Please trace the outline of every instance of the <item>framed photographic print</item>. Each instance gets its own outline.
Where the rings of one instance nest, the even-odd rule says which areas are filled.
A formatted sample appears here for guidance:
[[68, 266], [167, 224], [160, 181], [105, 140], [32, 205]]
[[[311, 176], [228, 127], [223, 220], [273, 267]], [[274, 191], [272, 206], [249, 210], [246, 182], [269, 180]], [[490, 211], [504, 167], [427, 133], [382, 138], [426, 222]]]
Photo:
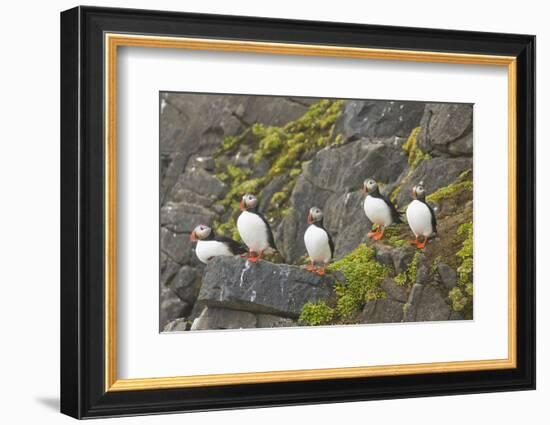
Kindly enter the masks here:
[[530, 389], [535, 388], [535, 267], [534, 36], [86, 7], [78, 7], [61, 13], [61, 161], [62, 165], [61, 412], [79, 418]]

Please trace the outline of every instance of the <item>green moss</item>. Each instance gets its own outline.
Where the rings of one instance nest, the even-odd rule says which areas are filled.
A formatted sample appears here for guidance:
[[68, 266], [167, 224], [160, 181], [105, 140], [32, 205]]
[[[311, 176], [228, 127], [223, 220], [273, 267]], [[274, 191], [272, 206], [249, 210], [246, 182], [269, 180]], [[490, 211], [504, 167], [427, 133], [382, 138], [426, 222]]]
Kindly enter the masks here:
[[449, 298], [455, 311], [464, 311], [466, 317], [468, 318], [472, 315], [473, 295], [474, 290], [471, 278], [473, 271], [473, 222], [469, 221], [460, 225], [457, 230], [457, 237], [464, 237], [460, 250], [455, 254], [461, 261], [457, 269], [458, 277], [457, 282], [457, 286], [449, 292]]
[[466, 191], [473, 192], [473, 182], [471, 178], [471, 171], [467, 170], [460, 175], [456, 181], [452, 183], [445, 187], [439, 189], [426, 197], [426, 200], [430, 202], [438, 202], [444, 199], [454, 196], [462, 191]]
[[350, 293], [345, 293], [337, 300], [336, 309], [337, 315], [343, 323], [349, 323], [353, 322], [358, 313], [360, 308], [363, 303], [352, 294]]
[[329, 271], [338, 271], [345, 277], [346, 283], [338, 283], [335, 287], [335, 293], [337, 298], [336, 305], [336, 317], [340, 323], [352, 323], [366, 302], [385, 297], [384, 291], [380, 289], [379, 285], [389, 272], [389, 269], [376, 261], [373, 248], [362, 244], [359, 247], [341, 259], [328, 266]]
[[441, 262], [443, 256], [439, 255], [433, 260], [432, 265], [430, 270], [432, 275], [434, 275], [437, 271], [438, 264]]
[[[234, 226], [235, 220], [239, 213], [238, 205], [243, 194], [247, 192], [256, 193], [261, 198], [261, 192], [270, 181], [279, 175], [286, 175], [287, 182], [283, 188], [273, 196], [264, 215], [276, 225], [290, 210], [290, 195], [301, 172], [303, 163], [310, 158], [312, 153], [324, 147], [343, 142], [342, 137], [332, 137], [336, 120], [342, 112], [343, 101], [335, 100], [322, 100], [310, 106], [303, 116], [283, 126], [266, 126], [257, 122], [238, 136], [225, 137], [216, 154], [216, 176], [229, 186], [229, 190], [220, 203], [232, 212], [226, 226], [214, 227], [219, 234], [231, 235], [236, 233]], [[226, 159], [243, 149], [254, 153], [252, 159], [254, 165], [267, 162], [267, 172], [253, 179], [253, 167], [241, 168], [231, 165]]]
[[393, 279], [396, 284], [403, 286], [412, 286], [415, 282], [418, 269], [418, 263], [420, 258], [421, 252], [417, 251], [411, 260], [406, 270], [396, 275]]
[[449, 299], [450, 299], [453, 310], [457, 311], [459, 312], [464, 310], [468, 303], [468, 296], [467, 298], [459, 287], [454, 287], [449, 293]]
[[407, 283], [407, 276], [406, 272], [402, 272], [400, 273], [394, 277], [394, 280], [396, 284], [403, 286]]
[[395, 247], [402, 247], [407, 246], [408, 242], [405, 240], [401, 239], [397, 236], [391, 236], [386, 240], [388, 241], [386, 242]]
[[392, 191], [389, 196], [390, 200], [394, 203], [396, 203], [397, 197], [399, 194], [401, 189], [401, 185], [397, 185]]
[[411, 285], [416, 281], [416, 277], [418, 269], [418, 264], [421, 254], [418, 250], [414, 255], [406, 271], [408, 284]]
[[321, 301], [316, 303], [309, 302], [304, 305], [301, 311], [299, 320], [304, 322], [312, 326], [315, 326], [328, 324], [332, 321], [335, 312], [333, 308], [329, 307], [325, 302]]
[[[463, 260], [471, 259], [473, 256], [473, 222], [471, 221], [462, 224], [458, 227], [457, 232], [457, 236], [465, 236], [461, 249], [455, 254]], [[471, 269], [467, 271], [471, 273]]]
[[[402, 239], [402, 229], [397, 226], [390, 226], [385, 231], [385, 239], [387, 243], [395, 247], [401, 247], [406, 246], [408, 242]], [[373, 224], [373, 230], [375, 230], [375, 226]]]
[[407, 153], [408, 157], [408, 163], [413, 169], [416, 168], [419, 163], [424, 160], [428, 160], [432, 158], [428, 153], [424, 153], [420, 148], [417, 143], [417, 139], [419, 134], [421, 130], [421, 127], [415, 127], [411, 132], [406, 142], [403, 144], [402, 149]]

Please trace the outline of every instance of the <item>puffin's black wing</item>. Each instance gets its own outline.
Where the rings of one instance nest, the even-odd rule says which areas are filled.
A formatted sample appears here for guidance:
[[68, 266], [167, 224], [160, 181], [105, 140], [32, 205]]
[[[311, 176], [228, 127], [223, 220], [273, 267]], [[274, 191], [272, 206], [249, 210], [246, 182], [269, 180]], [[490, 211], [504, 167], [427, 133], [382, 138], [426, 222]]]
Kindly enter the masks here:
[[431, 222], [434, 235], [436, 232], [437, 234], [437, 224], [435, 212], [431, 206], [426, 202], [424, 202], [425, 204], [428, 208], [430, 212], [431, 216]]
[[400, 215], [393, 203], [386, 197], [384, 195], [380, 194], [380, 198], [387, 204], [390, 209], [391, 214], [393, 222], [397, 224], [402, 222]]
[[218, 242], [225, 243], [234, 255], [246, 253], [248, 251], [246, 247], [242, 244], [230, 238], [224, 236], [216, 235], [213, 239]]
[[335, 248], [333, 240], [329, 232], [325, 229], [325, 233], [326, 232], [328, 237], [328, 241], [331, 253], [331, 259], [334, 258], [334, 252]]
[[276, 247], [273, 234], [269, 224], [265, 217], [260, 213], [258, 211], [256, 214], [260, 217], [265, 224], [266, 225], [266, 229], [268, 240], [270, 247], [276, 251], [278, 251], [277, 247]]

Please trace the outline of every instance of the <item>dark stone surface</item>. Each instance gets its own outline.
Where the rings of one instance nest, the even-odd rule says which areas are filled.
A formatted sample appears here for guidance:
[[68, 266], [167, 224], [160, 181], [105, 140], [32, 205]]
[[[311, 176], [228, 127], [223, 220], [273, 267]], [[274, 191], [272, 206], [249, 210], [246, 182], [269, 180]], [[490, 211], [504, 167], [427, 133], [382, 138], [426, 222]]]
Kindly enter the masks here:
[[463, 315], [461, 312], [453, 311], [452, 311], [448, 320], [464, 320], [464, 316]]
[[418, 259], [417, 266], [416, 283], [420, 284], [424, 284], [429, 283], [433, 280], [431, 276], [430, 269], [431, 266], [427, 259], [425, 255], [421, 254]]
[[196, 156], [190, 159], [190, 165], [193, 169], [193, 167], [202, 168], [208, 171], [214, 171], [215, 165], [215, 161], [213, 157], [211, 156]]
[[425, 285], [422, 293], [420, 302], [416, 305], [416, 312], [415, 321], [439, 321], [448, 320], [451, 313], [451, 308], [446, 302], [441, 290], [433, 285]]
[[295, 326], [297, 325], [296, 321], [289, 318], [266, 314], [257, 314], [257, 322], [256, 327], [259, 328], [289, 327]]
[[473, 147], [473, 109], [472, 105], [464, 104], [428, 104], [421, 122], [422, 129], [418, 136], [418, 144], [423, 151], [436, 155], [446, 154], [457, 155], [471, 155]]
[[199, 317], [194, 320], [190, 330], [208, 330], [231, 329], [253, 328], [256, 327], [257, 320], [256, 315], [249, 312], [233, 310], [224, 308], [210, 307], [205, 307]]
[[441, 261], [437, 266], [437, 275], [442, 284], [449, 290], [456, 286], [457, 278], [457, 274], [455, 270], [446, 264]]
[[340, 132], [348, 139], [354, 140], [361, 137], [377, 138], [390, 137], [408, 137], [411, 131], [420, 124], [421, 119], [424, 113], [425, 103], [421, 102], [379, 101], [368, 101], [352, 101], [346, 102], [344, 111], [337, 124], [337, 131]]
[[198, 224], [210, 224], [215, 214], [210, 210], [204, 207], [198, 205], [194, 205], [182, 202], [178, 203], [172, 203], [170, 202], [161, 208], [160, 219], [161, 217], [161, 226], [173, 232], [190, 234]]
[[206, 207], [211, 207], [214, 201], [211, 197], [204, 196], [188, 189], [182, 187], [177, 184], [176, 185], [171, 196], [171, 202], [176, 203], [184, 203]]
[[170, 289], [184, 301], [193, 304], [196, 300], [201, 283], [202, 272], [204, 268], [202, 267], [197, 268], [188, 266], [182, 266], [170, 283]]
[[327, 299], [331, 296], [334, 283], [332, 277], [328, 276], [321, 277], [313, 273], [308, 272], [299, 267], [280, 264], [275, 264], [264, 261], [252, 263], [240, 258], [228, 257], [218, 257], [208, 264], [203, 278], [203, 282], [198, 299], [201, 303], [210, 306], [236, 309], [256, 313], [273, 314], [279, 316], [291, 318], [298, 318], [302, 307], [306, 302], [313, 302]]
[[380, 244], [375, 244], [375, 256], [377, 261], [385, 266], [393, 268], [394, 267], [393, 254], [393, 250], [391, 246]]
[[[345, 192], [363, 189], [363, 181], [367, 178], [373, 178], [382, 183], [390, 183], [396, 180], [407, 166], [407, 158], [402, 148], [380, 143], [372, 143], [364, 139], [319, 151], [310, 162], [304, 168], [304, 177], [320, 188], [334, 192]], [[383, 163], [383, 168], [379, 165]]]
[[341, 257], [353, 250], [362, 242], [367, 240], [367, 234], [371, 229], [371, 224], [366, 217], [363, 211], [363, 207], [364, 195], [359, 191], [342, 194], [335, 193], [329, 196], [324, 206], [326, 217], [325, 225], [330, 232], [335, 244], [335, 254], [336, 258]]
[[368, 303], [363, 310], [361, 318], [361, 323], [392, 323], [401, 322], [403, 318], [403, 310], [404, 304], [394, 300], [386, 298], [382, 298]]
[[215, 198], [220, 198], [227, 192], [228, 187], [215, 176], [202, 168], [192, 167], [180, 175], [174, 190], [187, 189], [192, 191], [196, 191], [203, 196], [211, 196]]
[[407, 288], [403, 285], [399, 285], [391, 278], [387, 277], [380, 283], [380, 287], [385, 291], [389, 298], [395, 300], [399, 301], [403, 303], [407, 302], [408, 298], [408, 292]]
[[160, 310], [159, 325], [160, 331], [170, 322], [182, 316], [185, 311], [189, 306], [188, 304], [184, 302], [173, 292], [167, 288], [162, 288], [160, 294]]
[[424, 286], [425, 285], [419, 284], [414, 284], [411, 289], [408, 300], [404, 307], [404, 311], [403, 322], [411, 322], [416, 321], [416, 314], [417, 306], [420, 302]]
[[161, 233], [160, 237], [161, 251], [173, 261], [181, 265], [186, 264], [192, 264], [194, 253], [193, 251], [194, 247], [193, 243], [189, 239], [189, 234], [181, 234], [172, 232], [165, 227], [161, 227]]
[[166, 324], [163, 329], [163, 332], [177, 332], [186, 331], [190, 329], [190, 325], [188, 321], [184, 318], [178, 318]]

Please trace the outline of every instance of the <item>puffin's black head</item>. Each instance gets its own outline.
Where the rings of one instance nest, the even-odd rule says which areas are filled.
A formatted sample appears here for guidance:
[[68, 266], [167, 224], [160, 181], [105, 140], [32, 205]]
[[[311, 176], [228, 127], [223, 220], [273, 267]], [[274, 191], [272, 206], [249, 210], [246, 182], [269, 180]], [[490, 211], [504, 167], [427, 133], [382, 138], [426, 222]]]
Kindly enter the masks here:
[[421, 183], [412, 188], [412, 195], [414, 199], [424, 200], [425, 198], [425, 190]]
[[248, 210], [256, 208], [258, 205], [258, 200], [257, 198], [254, 194], [248, 193], [242, 197], [240, 204], [240, 209], [243, 210]]
[[201, 224], [197, 226], [196, 226], [192, 233], [190, 235], [190, 240], [192, 241], [203, 240], [209, 237], [212, 231], [212, 229], [208, 226]]
[[374, 192], [378, 189], [378, 185], [376, 181], [373, 179], [366, 179], [364, 182], [363, 186], [363, 190], [365, 194], [373, 193]]
[[307, 220], [309, 224], [320, 222], [323, 220], [323, 214], [322, 210], [317, 207], [311, 207], [309, 211]]

